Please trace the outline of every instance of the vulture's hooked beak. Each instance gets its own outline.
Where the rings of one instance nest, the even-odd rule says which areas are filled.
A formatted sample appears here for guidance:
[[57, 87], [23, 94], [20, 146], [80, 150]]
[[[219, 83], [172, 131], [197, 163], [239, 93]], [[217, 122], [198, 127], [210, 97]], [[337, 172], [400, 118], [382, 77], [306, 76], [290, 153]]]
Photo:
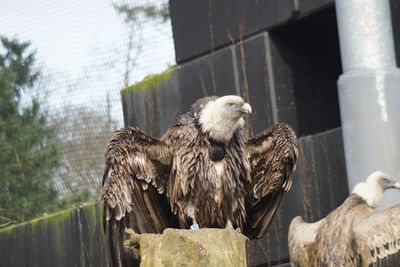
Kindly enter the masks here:
[[395, 182], [394, 180], [394, 185], [393, 185], [395, 189], [399, 189], [400, 191], [400, 183], [399, 182]]
[[390, 179], [387, 188], [391, 188], [400, 190], [400, 183], [395, 180]]
[[250, 114], [252, 113], [252, 109], [250, 105], [247, 103], [243, 103], [245, 104], [242, 104], [241, 108], [241, 112], [245, 114]]

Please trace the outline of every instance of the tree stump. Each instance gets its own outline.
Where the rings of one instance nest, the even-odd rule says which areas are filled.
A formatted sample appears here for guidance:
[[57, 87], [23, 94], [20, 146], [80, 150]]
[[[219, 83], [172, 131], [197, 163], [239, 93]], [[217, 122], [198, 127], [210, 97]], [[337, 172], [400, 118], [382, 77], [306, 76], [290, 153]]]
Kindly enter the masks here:
[[243, 235], [234, 230], [203, 228], [205, 229], [194, 230], [168, 229], [164, 230], [163, 234], [136, 234], [130, 229], [126, 231], [131, 235], [130, 239], [125, 241], [124, 245], [129, 249], [135, 250], [139, 250], [140, 262], [140, 267], [161, 266], [167, 267], [172, 266], [247, 266], [246, 257], [246, 243], [249, 240]]

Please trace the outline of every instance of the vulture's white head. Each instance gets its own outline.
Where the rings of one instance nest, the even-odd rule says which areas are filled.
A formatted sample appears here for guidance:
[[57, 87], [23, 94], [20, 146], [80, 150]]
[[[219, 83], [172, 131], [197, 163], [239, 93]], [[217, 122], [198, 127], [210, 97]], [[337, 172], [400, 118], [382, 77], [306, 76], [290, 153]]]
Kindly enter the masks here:
[[357, 184], [352, 192], [363, 198], [371, 207], [375, 208], [382, 202], [383, 198], [383, 194], [386, 189], [391, 189], [391, 188], [400, 190], [400, 183], [395, 181], [396, 180], [391, 179], [389, 175], [383, 172], [379, 171], [375, 171], [367, 178], [366, 182]]
[[227, 96], [223, 96], [207, 103], [200, 113], [199, 121], [203, 132], [209, 134], [212, 139], [221, 142], [226, 142], [230, 140], [235, 130], [239, 127], [244, 127], [244, 121], [243, 116], [246, 114], [251, 114], [252, 110], [251, 106], [247, 103], [245, 103], [241, 97], [233, 95], [229, 95]]

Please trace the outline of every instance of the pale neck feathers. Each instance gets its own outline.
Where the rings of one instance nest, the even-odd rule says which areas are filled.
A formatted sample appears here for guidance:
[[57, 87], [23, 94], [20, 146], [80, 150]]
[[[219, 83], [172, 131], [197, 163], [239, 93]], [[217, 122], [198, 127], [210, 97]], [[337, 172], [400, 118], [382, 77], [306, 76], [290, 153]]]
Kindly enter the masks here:
[[380, 205], [383, 199], [383, 195], [384, 191], [382, 187], [379, 185], [377, 181], [366, 180], [368, 181], [366, 182], [360, 183], [356, 185], [353, 191], [356, 194], [366, 201], [368, 205], [374, 208], [375, 208]]
[[201, 125], [201, 128], [204, 133], [208, 133], [212, 139], [216, 141], [223, 142], [228, 142], [232, 137], [235, 130], [239, 127], [244, 127], [244, 119], [240, 117], [241, 118], [235, 119], [228, 119], [222, 116], [224, 107], [219, 105], [215, 105], [215, 101], [210, 101], [202, 110], [200, 114], [199, 121]]

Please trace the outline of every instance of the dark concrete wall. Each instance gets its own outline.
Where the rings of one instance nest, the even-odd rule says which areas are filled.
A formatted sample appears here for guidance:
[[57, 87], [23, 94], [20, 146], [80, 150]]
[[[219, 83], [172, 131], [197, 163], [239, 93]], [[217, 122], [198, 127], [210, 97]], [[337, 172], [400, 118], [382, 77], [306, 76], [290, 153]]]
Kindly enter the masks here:
[[[273, 29], [280, 25], [287, 24], [295, 21], [333, 5], [335, 0], [263, 0], [265, 1], [251, 0], [244, 1], [238, 0], [193, 0], [189, 1], [183, 0], [170, 0], [170, 7], [174, 38], [177, 62], [182, 63], [205, 54], [236, 42], [247, 38], [260, 32]], [[392, 15], [397, 54], [398, 64], [400, 57], [400, 0], [390, 0], [392, 9]]]
[[0, 231], [0, 266], [14, 267], [31, 266], [29, 267], [80, 266], [108, 266], [106, 254], [105, 236], [103, 232], [102, 221], [102, 207], [98, 204], [89, 204], [78, 208], [66, 210], [22, 224], [6, 228]]
[[245, 1], [239, 0], [194, 0], [190, 1], [180, 0], [170, 0], [170, 7], [174, 38], [176, 50], [177, 61], [182, 62], [201, 54], [221, 47], [241, 38], [245, 38], [254, 33], [262, 30], [267, 26], [282, 24], [290, 19], [295, 9], [295, 4], [293, 0], [266, 1], [249, 0]]
[[[258, 33], [249, 38], [179, 65], [174, 70], [170, 78], [154, 88], [150, 87], [137, 93], [123, 93], [124, 115], [126, 124], [132, 124], [145, 129], [152, 134], [161, 135], [178, 114], [188, 111], [191, 104], [201, 97], [213, 95], [240, 94], [252, 105], [255, 112], [250, 119], [254, 134], [277, 121], [287, 122], [295, 128], [300, 137], [340, 127], [340, 118], [336, 82], [341, 71], [340, 55], [334, 7], [331, 6], [297, 21], [282, 25], [267, 32]], [[162, 117], [157, 114], [166, 113]]]
[[271, 29], [280, 25], [289, 23], [296, 19], [314, 12], [320, 9], [333, 4], [334, 0], [266, 0], [262, 1], [256, 0], [193, 0], [189, 1], [183, 0], [170, 0], [170, 7], [177, 62], [182, 63], [191, 59], [218, 49], [249, 37], [260, 32]]
[[391, 10], [393, 30], [395, 44], [397, 63], [398, 68], [400, 65], [400, 0], [391, 0]]

